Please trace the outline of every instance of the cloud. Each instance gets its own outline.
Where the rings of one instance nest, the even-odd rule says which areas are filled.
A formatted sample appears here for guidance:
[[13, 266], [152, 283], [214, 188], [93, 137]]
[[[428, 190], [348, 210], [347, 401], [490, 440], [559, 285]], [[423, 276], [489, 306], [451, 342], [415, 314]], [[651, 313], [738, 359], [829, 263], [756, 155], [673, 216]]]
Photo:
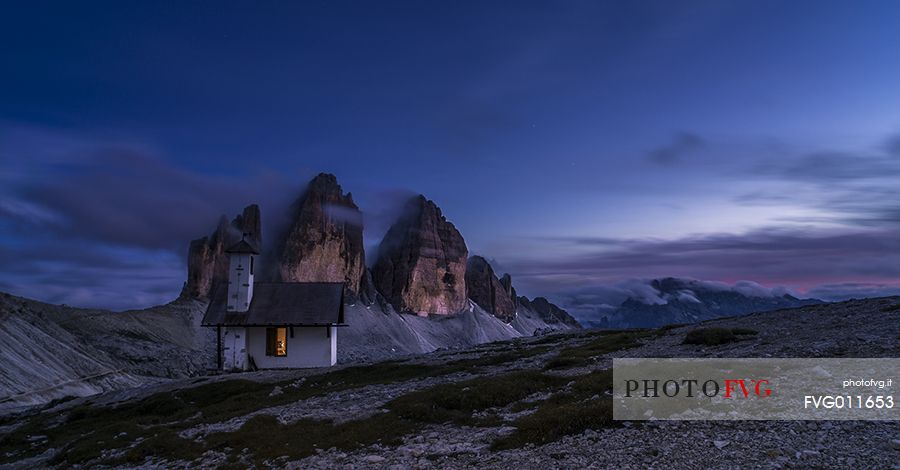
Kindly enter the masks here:
[[766, 287], [752, 281], [739, 281], [731, 284], [717, 281], [708, 281], [685, 278], [645, 279], [636, 278], [622, 280], [610, 283], [587, 286], [573, 290], [564, 290], [555, 294], [554, 301], [578, 318], [587, 321], [609, 315], [626, 300], [632, 300], [649, 305], [664, 305], [674, 301], [693, 303], [701, 303], [698, 297], [700, 291], [736, 292], [749, 297], [760, 297], [764, 298], [779, 297], [792, 292], [784, 286]]
[[769, 183], [766, 190], [758, 190], [734, 197], [733, 201], [742, 205], [770, 205], [775, 206], [787, 204], [801, 205], [815, 210], [818, 215], [812, 217], [784, 218], [784, 222], [792, 222], [862, 226], [900, 226], [900, 134], [887, 138], [884, 144], [875, 146], [875, 151], [864, 150], [854, 151], [826, 149], [793, 156], [780, 156], [757, 163], [739, 175], [742, 180], [752, 179]]
[[359, 227], [363, 227], [363, 217], [360, 211], [336, 204], [326, 204], [324, 209], [327, 216], [336, 222], [343, 223]]
[[18, 200], [8, 196], [5, 200], [0, 200], [0, 215], [12, 220], [16, 220], [29, 225], [62, 225], [63, 219], [58, 213], [34, 203], [28, 201]]
[[868, 154], [836, 151], [822, 151], [807, 154], [781, 163], [769, 162], [759, 167], [756, 171], [764, 175], [776, 175], [792, 181], [805, 181], [822, 184], [831, 184], [864, 180], [878, 180], [891, 179], [900, 176], [900, 161], [887, 154], [866, 155]]
[[810, 290], [807, 294], [811, 297], [830, 301], [843, 300], [851, 298], [866, 298], [892, 296], [900, 295], [900, 282], [893, 283], [846, 283], [826, 284]]
[[[4, 184], [0, 191], [0, 216], [6, 222], [44, 232], [51, 231], [66, 239], [74, 238], [152, 249], [180, 249], [188, 240], [211, 232], [221, 214], [236, 214], [247, 204], [258, 203], [268, 212], [287, 207], [287, 196], [296, 194], [298, 187], [273, 172], [262, 171], [241, 175], [203, 174], [175, 165], [144, 144], [119, 140], [108, 140], [47, 130], [4, 132], [0, 145], [0, 154], [18, 163], [4, 175]], [[43, 135], [51, 144], [42, 152], [33, 142]]]
[[900, 157], [900, 134], [898, 134], [888, 138], [885, 143], [884, 147], [886, 152], [890, 155], [896, 157]]
[[[540, 292], [563, 305], [589, 316], [614, 307], [625, 297], [652, 304], [664, 300], [639, 283], [622, 279], [676, 277], [727, 281], [727, 287], [753, 296], [769, 292], [800, 294], [830, 300], [900, 293], [900, 187], [900, 156], [896, 152], [899, 135], [873, 152], [818, 151], [793, 156], [788, 153], [761, 165], [732, 159], [730, 168], [716, 167], [711, 178], [748, 182], [755, 188], [732, 199], [739, 204], [765, 207], [772, 215], [770, 225], [737, 233], [705, 233], [670, 239], [592, 237], [547, 237], [522, 243], [526, 246], [499, 256], [516, 280], [519, 291], [527, 294]], [[678, 157], [666, 152], [681, 147], [673, 144], [656, 153], [658, 163], [675, 162]], [[715, 287], [715, 282], [706, 282], [707, 287]]]
[[682, 158], [691, 153], [702, 149], [706, 147], [706, 141], [696, 134], [686, 132], [682, 132], [677, 134], [673, 137], [672, 141], [658, 148], [649, 151], [646, 156], [650, 161], [659, 165], [669, 166], [679, 162]]
[[366, 232], [366, 237], [377, 243], [389, 229], [403, 214], [410, 200], [418, 196], [417, 192], [403, 188], [378, 188], [370, 191], [367, 197], [367, 207], [363, 211], [363, 219]]
[[162, 304], [172, 300], [179, 292], [186, 275], [183, 257], [169, 251], [134, 248], [111, 247], [100, 243], [85, 241], [68, 241], [62, 244], [52, 238], [34, 241], [20, 242], [15, 248], [7, 247], [0, 248], [0, 259], [5, 269], [0, 272], [0, 290], [56, 304], [65, 304], [83, 307], [109, 308], [118, 310]]
[[183, 245], [185, 241], [208, 232], [224, 210], [234, 214], [245, 204], [259, 202], [274, 188], [288, 186], [279, 178], [269, 175], [257, 175], [246, 178], [208, 177], [185, 171], [151, 155], [124, 148], [100, 150], [89, 155], [75, 166], [52, 180], [37, 179], [22, 181], [16, 194], [26, 204], [58, 215], [63, 221], [50, 227], [66, 237], [75, 237], [149, 248], [173, 248]]
[[135, 308], [168, 301], [177, 295], [184, 280], [188, 241], [211, 233], [222, 213], [237, 214], [246, 204], [259, 203], [263, 208], [262, 221], [268, 226], [300, 190], [277, 174], [263, 171], [244, 175], [203, 174], [175, 165], [148, 146], [138, 142], [44, 129], [3, 126], [0, 135], [0, 156], [8, 163], [0, 173], [0, 238], [5, 248], [0, 250], [0, 282], [14, 293], [57, 303], [116, 308]]
[[[539, 256], [506, 257], [504, 265], [513, 275], [523, 292], [546, 292], [550, 295], [579, 293], [599, 285], [615, 285], [623, 279], [672, 276], [699, 279], [715, 279], [732, 283], [742, 280], [752, 280], [761, 284], [739, 283], [733, 286], [748, 293], [759, 292], [767, 286], [788, 286], [802, 292], [822, 285], [849, 282], [882, 283], [886, 280], [900, 279], [900, 229], [861, 230], [805, 228], [767, 228], [736, 234], [706, 234], [672, 240], [624, 239], [614, 244], [607, 238], [595, 239], [583, 237], [569, 239], [553, 252], [547, 250]], [[649, 298], [646, 293], [635, 292], [632, 288], [628, 294]]]

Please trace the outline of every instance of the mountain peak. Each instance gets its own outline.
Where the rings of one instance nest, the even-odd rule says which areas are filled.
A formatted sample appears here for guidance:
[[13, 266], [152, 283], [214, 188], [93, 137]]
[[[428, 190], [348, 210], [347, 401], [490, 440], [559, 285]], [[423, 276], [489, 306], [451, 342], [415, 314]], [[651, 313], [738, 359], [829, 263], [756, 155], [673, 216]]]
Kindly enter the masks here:
[[350, 292], [358, 293], [365, 268], [362, 226], [362, 214], [349, 193], [344, 193], [335, 176], [327, 173], [320, 173], [309, 182], [306, 190], [292, 206], [293, 218], [276, 251], [278, 258], [278, 277], [284, 282], [344, 282]]
[[397, 310], [421, 315], [436, 314], [443, 315], [456, 313], [464, 308], [467, 297], [465, 279], [468, 250], [462, 236], [453, 224], [449, 222], [435, 203], [421, 195], [408, 200], [404, 212], [390, 228], [379, 246], [378, 258], [372, 270], [375, 286]]
[[243, 233], [251, 234], [250, 240], [258, 247], [261, 243], [261, 218], [259, 206], [254, 203], [244, 208], [242, 213], [238, 215], [230, 222], [225, 214], [221, 216], [216, 228], [210, 236], [197, 239], [190, 242], [188, 253], [188, 276], [182, 292], [182, 297], [201, 298], [207, 298], [214, 285], [227, 281], [227, 268], [228, 258], [225, 253], [225, 249], [240, 240]]
[[516, 312], [515, 298], [510, 295], [505, 287], [496, 276], [491, 266], [485, 258], [476, 255], [468, 258], [465, 276], [465, 281], [468, 297], [486, 311], [507, 323], [514, 319]]

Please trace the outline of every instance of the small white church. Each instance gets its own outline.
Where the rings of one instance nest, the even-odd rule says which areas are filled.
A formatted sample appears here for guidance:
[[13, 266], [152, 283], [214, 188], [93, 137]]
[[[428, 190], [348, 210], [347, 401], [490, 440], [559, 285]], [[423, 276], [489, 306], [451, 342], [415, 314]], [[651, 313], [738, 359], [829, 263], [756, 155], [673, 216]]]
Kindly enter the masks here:
[[202, 321], [202, 326], [215, 327], [217, 335], [217, 364], [219, 369], [226, 371], [264, 369], [324, 367], [333, 366], [337, 359], [337, 327], [347, 326], [344, 322], [344, 283], [303, 283], [289, 282], [269, 283], [255, 282], [254, 278], [259, 250], [246, 240], [242, 240], [225, 251], [229, 256], [229, 280], [227, 286], [216, 286], [210, 297], [210, 303]]

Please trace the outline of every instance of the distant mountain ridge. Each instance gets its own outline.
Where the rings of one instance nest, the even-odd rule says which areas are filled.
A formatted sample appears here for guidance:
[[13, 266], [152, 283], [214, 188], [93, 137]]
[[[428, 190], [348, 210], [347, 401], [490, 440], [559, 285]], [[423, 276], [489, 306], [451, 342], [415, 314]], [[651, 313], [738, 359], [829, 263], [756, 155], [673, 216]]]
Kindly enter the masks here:
[[616, 328], [655, 327], [671, 324], [694, 323], [712, 319], [825, 303], [817, 299], [800, 299], [790, 294], [765, 289], [753, 283], [740, 283], [733, 285], [670, 277], [648, 281], [654, 295], [640, 297], [636, 296], [630, 297], [616, 307], [587, 321], [589, 327]]

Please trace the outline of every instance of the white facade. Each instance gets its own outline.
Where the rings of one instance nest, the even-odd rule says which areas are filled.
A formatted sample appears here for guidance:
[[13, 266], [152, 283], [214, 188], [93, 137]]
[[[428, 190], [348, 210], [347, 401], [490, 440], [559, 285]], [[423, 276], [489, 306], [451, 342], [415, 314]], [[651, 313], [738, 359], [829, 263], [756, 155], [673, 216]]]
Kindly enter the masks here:
[[[286, 355], [282, 356], [266, 355], [266, 327], [248, 327], [248, 352], [258, 369], [281, 368], [296, 368], [327, 367], [335, 365], [337, 361], [337, 327], [331, 326], [305, 326], [301, 327], [287, 327], [287, 334]], [[293, 336], [290, 335], [293, 328]]]
[[253, 289], [255, 265], [255, 255], [248, 253], [231, 253], [229, 259], [229, 279], [228, 288], [227, 311], [232, 312], [246, 312], [249, 308], [253, 293]]
[[223, 349], [223, 368], [227, 371], [251, 369], [251, 361], [258, 369], [327, 367], [335, 365], [337, 361], [337, 326], [319, 326], [301, 327], [282, 327], [287, 329], [286, 355], [282, 356], [267, 355], [267, 327], [227, 327], [223, 329], [222, 345]]
[[223, 369], [227, 371], [236, 370], [247, 370], [249, 367], [248, 360], [247, 337], [247, 329], [243, 327], [226, 327], [222, 329], [222, 339]]

